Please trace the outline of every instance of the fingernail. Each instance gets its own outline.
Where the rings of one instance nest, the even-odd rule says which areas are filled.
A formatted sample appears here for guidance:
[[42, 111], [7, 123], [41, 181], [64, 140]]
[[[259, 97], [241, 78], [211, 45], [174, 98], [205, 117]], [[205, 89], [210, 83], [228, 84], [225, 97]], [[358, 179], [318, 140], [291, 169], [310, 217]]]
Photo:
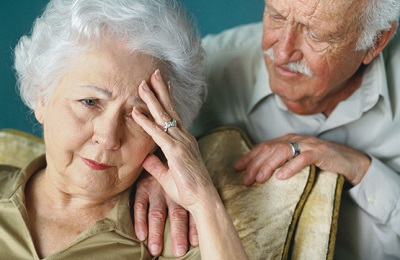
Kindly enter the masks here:
[[158, 69], [156, 70], [155, 71], [155, 76], [158, 81], [161, 81], [161, 74], [159, 69]]
[[145, 80], [143, 80], [140, 85], [145, 91], [150, 91], [150, 90]]
[[262, 182], [264, 180], [265, 176], [265, 174], [260, 172], [260, 173], [257, 174], [256, 179], [257, 182]]
[[243, 179], [243, 181], [244, 185], [248, 186], [252, 184], [251, 179], [250, 177], [245, 176]]
[[234, 166], [233, 164], [234, 169], [238, 171], [242, 170], [242, 169], [241, 165], [239, 161], [234, 162]]
[[172, 97], [172, 91], [171, 82], [169, 81], [167, 82], [168, 90], [168, 91], [171, 97]]
[[177, 257], [181, 257], [182, 256], [186, 253], [187, 249], [186, 247], [180, 246], [178, 246], [176, 251]]
[[159, 246], [158, 246], [154, 244], [150, 246], [150, 250], [152, 255], [155, 256], [153, 255], [158, 255], [159, 253]]
[[198, 239], [198, 235], [194, 235], [192, 238], [193, 241], [192, 242], [196, 245], [198, 245], [199, 241]]
[[139, 231], [138, 231], [136, 235], [137, 235], [137, 237], [140, 241], [144, 241], [145, 240], [145, 236], [143, 232]]
[[134, 106], [132, 110], [132, 114], [138, 115], [139, 113], [138, 109]]

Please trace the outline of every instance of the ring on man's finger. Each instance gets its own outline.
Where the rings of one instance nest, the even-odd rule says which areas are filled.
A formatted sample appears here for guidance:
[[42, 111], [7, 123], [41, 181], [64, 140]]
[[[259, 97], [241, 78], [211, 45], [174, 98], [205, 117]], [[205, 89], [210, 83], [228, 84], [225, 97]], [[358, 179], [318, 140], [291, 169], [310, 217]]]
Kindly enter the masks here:
[[163, 128], [166, 133], [168, 130], [168, 128], [173, 127], [177, 127], [177, 121], [175, 120], [171, 120], [173, 121], [165, 122], [165, 123]]
[[292, 150], [293, 153], [292, 158], [294, 158], [300, 154], [300, 145], [299, 147], [298, 143], [294, 142], [289, 142], [290, 146], [291, 146]]

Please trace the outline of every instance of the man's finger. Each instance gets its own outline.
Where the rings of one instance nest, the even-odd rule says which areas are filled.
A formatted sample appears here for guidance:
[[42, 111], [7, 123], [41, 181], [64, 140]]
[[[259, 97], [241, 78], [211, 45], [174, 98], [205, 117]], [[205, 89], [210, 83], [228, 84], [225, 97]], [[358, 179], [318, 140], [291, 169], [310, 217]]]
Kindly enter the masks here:
[[253, 157], [254, 152], [253, 151], [249, 151], [248, 153], [244, 155], [235, 162], [234, 165], [235, 170], [240, 171], [244, 170], [251, 161], [252, 160], [254, 156]]
[[148, 230], [147, 221], [148, 209], [148, 205], [149, 197], [147, 192], [139, 188], [137, 188], [135, 196], [134, 207], [133, 206], [134, 220], [134, 225], [136, 234], [139, 240], [142, 241], [146, 239], [148, 234], [147, 232]]
[[151, 255], [157, 256], [161, 253], [163, 246], [164, 229], [165, 225], [166, 215], [166, 204], [165, 199], [158, 197], [156, 198], [150, 198], [149, 216], [148, 222], [149, 224], [148, 247]]
[[279, 179], [287, 179], [291, 177], [300, 171], [305, 167], [313, 162], [306, 160], [307, 155], [308, 154], [304, 153], [298, 156], [292, 160], [290, 161], [280, 169], [277, 173], [276, 177]]
[[189, 216], [189, 240], [191, 245], [194, 246], [198, 246], [199, 244], [198, 233], [197, 229], [196, 224], [192, 215], [190, 213]]
[[171, 200], [168, 204], [168, 213], [171, 225], [171, 232], [173, 248], [174, 255], [177, 257], [180, 257], [187, 253], [188, 247], [188, 213], [185, 209]]

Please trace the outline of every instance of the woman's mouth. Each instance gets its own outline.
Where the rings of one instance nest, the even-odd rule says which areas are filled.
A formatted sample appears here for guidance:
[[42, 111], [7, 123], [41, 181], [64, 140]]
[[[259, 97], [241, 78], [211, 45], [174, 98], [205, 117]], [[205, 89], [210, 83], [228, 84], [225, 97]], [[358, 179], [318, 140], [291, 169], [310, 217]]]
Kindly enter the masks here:
[[105, 170], [112, 167], [112, 166], [106, 164], [102, 164], [92, 160], [86, 158], [82, 158], [83, 161], [90, 169], [100, 171]]

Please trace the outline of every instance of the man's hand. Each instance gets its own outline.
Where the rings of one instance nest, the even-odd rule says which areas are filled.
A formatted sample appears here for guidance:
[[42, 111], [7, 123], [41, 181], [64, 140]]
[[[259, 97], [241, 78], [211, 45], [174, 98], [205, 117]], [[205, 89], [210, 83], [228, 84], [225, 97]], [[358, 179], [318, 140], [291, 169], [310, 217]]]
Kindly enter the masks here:
[[[346, 146], [336, 143], [316, 138], [294, 134], [289, 134], [274, 140], [259, 144], [235, 163], [235, 170], [240, 171], [246, 170], [243, 181], [245, 185], [251, 185], [256, 181], [262, 183], [268, 180], [277, 168], [282, 167], [277, 174], [277, 179], [286, 179], [292, 176], [308, 165], [314, 164], [322, 170], [335, 172], [344, 176], [346, 180], [353, 185], [357, 185], [361, 181], [369, 167], [371, 162], [370, 158], [366, 154]], [[292, 159], [293, 155], [293, 151], [290, 142], [294, 142], [299, 145], [301, 153], [296, 157]]]
[[175, 203], [166, 195], [161, 186], [154, 177], [147, 173], [143, 173], [141, 177], [137, 182], [136, 192], [134, 206], [134, 221], [135, 231], [139, 240], [144, 241], [148, 236], [148, 245], [150, 253], [154, 256], [158, 255], [162, 252], [163, 246], [163, 238], [165, 223], [167, 212], [170, 219], [173, 248], [174, 255], [177, 257], [184, 255], [188, 249], [188, 233], [191, 246], [198, 246], [198, 239], [196, 226], [193, 219], [184, 208]]

